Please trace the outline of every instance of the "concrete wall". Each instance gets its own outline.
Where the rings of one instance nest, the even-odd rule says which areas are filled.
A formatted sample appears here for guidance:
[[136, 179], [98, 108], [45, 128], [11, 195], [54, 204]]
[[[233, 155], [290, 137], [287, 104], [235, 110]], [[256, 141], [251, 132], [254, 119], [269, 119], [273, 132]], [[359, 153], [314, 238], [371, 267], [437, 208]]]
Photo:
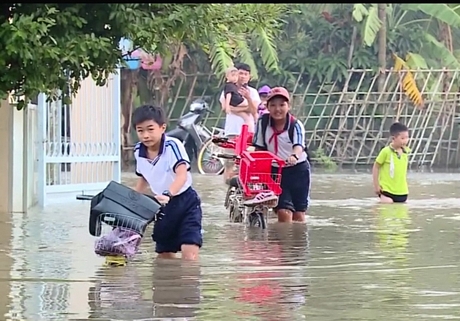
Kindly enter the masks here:
[[34, 133], [35, 106], [29, 105], [31, 111], [18, 111], [15, 106], [6, 101], [1, 101], [0, 108], [0, 189], [0, 213], [7, 212], [22, 213], [35, 204], [36, 200], [36, 184], [33, 184], [35, 176], [34, 176], [36, 156], [35, 149], [36, 145]]
[[12, 207], [12, 192], [11, 188], [12, 180], [11, 173], [12, 175], [12, 154], [11, 156], [13, 140], [12, 134], [13, 122], [13, 113], [8, 101], [0, 101], [0, 165], [0, 213], [6, 213], [11, 211]]
[[11, 222], [12, 196], [12, 191], [11, 187], [12, 179], [12, 160], [11, 153], [13, 141], [12, 136], [13, 112], [7, 101], [1, 101], [0, 104], [0, 190], [0, 295], [0, 320], [5, 320], [4, 315], [8, 313], [11, 301], [9, 296], [10, 290], [10, 273], [13, 259], [9, 256], [12, 230], [10, 220]]

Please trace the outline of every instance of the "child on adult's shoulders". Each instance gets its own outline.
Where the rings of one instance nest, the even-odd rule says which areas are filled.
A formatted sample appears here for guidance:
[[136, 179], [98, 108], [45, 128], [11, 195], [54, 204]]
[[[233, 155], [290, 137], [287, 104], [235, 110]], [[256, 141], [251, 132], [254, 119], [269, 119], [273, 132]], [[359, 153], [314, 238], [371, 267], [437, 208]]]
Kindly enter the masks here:
[[409, 131], [407, 127], [401, 123], [397, 122], [390, 126], [391, 143], [382, 149], [376, 159], [372, 170], [374, 190], [382, 203], [406, 203], [408, 196], [407, 172], [408, 168], [408, 155], [410, 150], [407, 146], [409, 139]]

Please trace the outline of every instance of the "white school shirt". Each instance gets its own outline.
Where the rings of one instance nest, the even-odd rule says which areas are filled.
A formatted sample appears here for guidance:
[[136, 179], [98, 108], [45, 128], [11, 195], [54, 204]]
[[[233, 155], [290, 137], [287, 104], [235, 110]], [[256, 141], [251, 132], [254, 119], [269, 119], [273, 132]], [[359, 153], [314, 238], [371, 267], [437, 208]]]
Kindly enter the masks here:
[[[242, 126], [245, 124], [244, 119], [240, 116], [231, 113], [226, 115], [225, 125], [224, 130], [225, 135], [227, 136], [231, 135], [235, 136], [240, 135]], [[258, 91], [255, 88], [248, 86], [247, 89], [249, 90], [251, 99], [257, 107], [260, 105], [261, 101]], [[223, 105], [224, 99], [224, 93], [223, 90], [218, 101]], [[252, 121], [254, 121], [252, 114], [248, 115], [252, 118]]]
[[154, 194], [160, 194], [169, 189], [176, 177], [175, 170], [178, 165], [186, 163], [188, 170], [186, 182], [177, 195], [181, 194], [189, 188], [192, 184], [192, 177], [190, 173], [190, 161], [184, 146], [181, 141], [175, 138], [163, 135], [158, 156], [152, 160], [147, 158], [147, 148], [144, 144], [139, 143], [135, 146], [134, 153], [136, 164], [136, 174], [143, 177], [149, 184], [151, 189]]
[[[253, 144], [256, 147], [262, 148], [266, 145], [268, 151], [273, 153], [282, 159], [285, 160], [293, 154], [293, 147], [297, 145], [305, 149], [305, 130], [301, 121], [297, 120], [294, 122], [293, 141], [290, 140], [288, 130], [291, 125], [290, 116], [288, 113], [283, 133], [277, 135], [278, 143], [278, 150], [276, 153], [274, 132], [271, 123], [271, 118], [269, 118], [265, 135], [265, 141], [262, 136], [262, 123], [260, 118], [256, 126], [254, 135]], [[299, 163], [307, 161], [307, 153], [304, 151], [296, 162]]]

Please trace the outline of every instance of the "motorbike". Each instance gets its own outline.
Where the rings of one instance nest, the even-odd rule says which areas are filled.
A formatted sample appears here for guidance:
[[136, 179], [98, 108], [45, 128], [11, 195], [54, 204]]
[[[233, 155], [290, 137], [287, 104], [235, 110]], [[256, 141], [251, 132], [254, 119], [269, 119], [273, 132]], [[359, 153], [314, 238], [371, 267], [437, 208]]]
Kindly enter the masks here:
[[[206, 115], [215, 113], [209, 108], [208, 103], [202, 99], [195, 99], [190, 105], [189, 112], [185, 114], [179, 119], [175, 128], [167, 132], [165, 135], [176, 138], [183, 142], [188, 155], [191, 162], [198, 160], [198, 153], [211, 142], [212, 132], [203, 125], [203, 122]], [[207, 161], [212, 163], [211, 166], [205, 166], [199, 165], [200, 173], [205, 174], [220, 174], [224, 171], [224, 166], [222, 161], [216, 158], [212, 158]]]

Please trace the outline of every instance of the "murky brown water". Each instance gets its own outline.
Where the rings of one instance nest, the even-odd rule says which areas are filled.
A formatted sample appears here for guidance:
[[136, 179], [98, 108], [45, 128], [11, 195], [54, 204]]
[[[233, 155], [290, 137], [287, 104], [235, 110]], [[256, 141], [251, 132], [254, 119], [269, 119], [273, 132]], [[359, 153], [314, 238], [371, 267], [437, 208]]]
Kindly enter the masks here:
[[142, 251], [131, 265], [125, 268], [105, 268], [93, 252], [93, 239], [87, 231], [88, 203], [73, 201], [52, 204], [44, 212], [32, 211], [26, 216], [14, 214], [11, 222], [0, 223], [0, 314], [0, 320], [308, 320], [328, 321], [339, 320], [441, 320], [460, 319], [460, 178], [458, 174], [411, 174], [411, 197], [408, 205], [378, 206], [372, 194], [369, 174], [338, 175], [314, 175], [312, 203], [308, 224], [280, 225], [272, 222], [266, 232], [245, 230], [241, 225], [228, 223], [222, 204], [225, 192], [221, 177], [195, 176], [196, 187], [203, 197], [205, 242], [199, 263], [194, 264], [177, 261], [155, 261], [149, 237], [144, 240]]

